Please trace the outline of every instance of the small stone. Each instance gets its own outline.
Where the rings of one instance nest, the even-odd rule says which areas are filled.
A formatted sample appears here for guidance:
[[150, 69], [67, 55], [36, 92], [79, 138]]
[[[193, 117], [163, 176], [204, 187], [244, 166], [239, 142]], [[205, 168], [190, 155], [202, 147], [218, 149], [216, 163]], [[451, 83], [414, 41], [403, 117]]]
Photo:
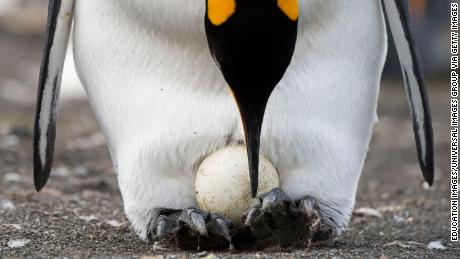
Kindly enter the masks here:
[[15, 206], [12, 201], [8, 200], [1, 200], [0, 203], [0, 209], [5, 210], [11, 210], [15, 209]]
[[367, 207], [363, 207], [361, 208], [355, 209], [353, 213], [358, 216], [362, 216], [367, 217], [365, 216], [372, 217], [382, 218], [382, 214], [377, 210], [372, 208]]
[[18, 240], [10, 240], [8, 243], [8, 247], [11, 248], [19, 248], [23, 247], [29, 243], [30, 243], [30, 240], [28, 239], [20, 239]]
[[431, 250], [435, 249], [436, 250], [445, 250], [448, 248], [442, 244], [442, 241], [433, 241], [428, 244], [427, 248]]
[[169, 251], [169, 249], [161, 245], [160, 242], [155, 242], [153, 246], [153, 250], [156, 251]]
[[395, 240], [397, 241], [395, 241], [388, 243], [387, 243], [383, 245], [384, 247], [393, 246], [398, 246], [402, 248], [410, 248], [410, 245], [403, 244], [401, 241]]
[[6, 183], [18, 183], [22, 182], [22, 178], [19, 174], [15, 173], [6, 173], [3, 177], [3, 181]]
[[1, 138], [0, 139], [0, 146], [3, 147], [13, 147], [19, 144], [20, 140], [20, 138], [16, 136], [12, 135], [8, 135]]
[[405, 223], [410, 224], [414, 222], [414, 218], [412, 217], [410, 217], [406, 219], [405, 222]]
[[396, 214], [394, 215], [393, 216], [393, 220], [399, 223], [404, 223], [406, 219], [400, 215]]
[[89, 222], [97, 220], [97, 217], [94, 215], [90, 215], [88, 216], [78, 216], [78, 218], [85, 221], [85, 222]]
[[13, 228], [17, 230], [21, 230], [22, 229], [21, 225], [17, 224], [4, 224], [0, 225], [0, 227], [4, 227]]
[[204, 252], [201, 252], [197, 254], [199, 257], [203, 257], [207, 255], [208, 252], [206, 251], [202, 251]]
[[105, 220], [107, 221], [103, 221], [107, 224], [113, 227], [118, 228], [124, 225], [125, 224], [115, 220]]
[[389, 205], [391, 206], [387, 206], [379, 207], [378, 210], [380, 212], [393, 212], [402, 211], [403, 209], [403, 207], [399, 205]]
[[53, 170], [52, 171], [51, 175], [56, 176], [62, 177], [66, 177], [70, 175], [70, 172], [68, 168], [64, 167], [59, 167]]

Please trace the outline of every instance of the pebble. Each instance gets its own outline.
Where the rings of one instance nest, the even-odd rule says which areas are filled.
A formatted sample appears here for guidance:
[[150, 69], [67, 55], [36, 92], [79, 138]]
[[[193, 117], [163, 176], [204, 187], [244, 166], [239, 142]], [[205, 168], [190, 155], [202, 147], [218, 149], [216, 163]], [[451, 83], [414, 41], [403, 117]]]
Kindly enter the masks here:
[[5, 136], [0, 138], [0, 147], [8, 148], [9, 147], [13, 147], [19, 144], [20, 140], [20, 138], [16, 136], [12, 135], [7, 135]]
[[10, 240], [8, 243], [8, 247], [11, 248], [19, 248], [23, 247], [29, 243], [30, 243], [30, 240], [28, 239], [19, 239], [17, 240]]
[[207, 255], [209, 253], [206, 251], [202, 251], [204, 252], [201, 252], [197, 254], [199, 257], [203, 257]]
[[62, 177], [66, 177], [70, 175], [70, 170], [68, 168], [64, 167], [59, 167], [53, 170], [52, 171], [51, 175], [56, 176]]
[[355, 209], [353, 213], [358, 216], [369, 216], [373, 217], [382, 218], [382, 214], [377, 210], [372, 208], [364, 207], [356, 209]]
[[383, 247], [393, 246], [397, 246], [403, 248], [409, 248], [412, 246], [402, 243], [401, 241], [397, 240], [389, 243], [384, 244]]
[[405, 223], [406, 220], [407, 219], [402, 216], [397, 214], [396, 214], [394, 215], [393, 216], [393, 220], [399, 223]]
[[118, 228], [124, 225], [124, 223], [122, 223], [116, 220], [108, 220], [104, 221], [104, 222], [113, 227]]
[[169, 249], [165, 247], [163, 247], [163, 246], [158, 243], [160, 242], [155, 242], [153, 246], [153, 250], [156, 251], [169, 251]]
[[2, 224], [4, 225], [0, 225], [1, 226], [13, 228], [17, 230], [21, 230], [22, 229], [21, 225], [17, 224]]
[[431, 250], [433, 249], [438, 250], [445, 250], [448, 248], [442, 244], [442, 241], [433, 241], [428, 244], [427, 248]]
[[15, 209], [15, 206], [12, 201], [8, 200], [0, 200], [0, 209], [5, 210], [11, 210]]
[[6, 173], [3, 177], [3, 181], [6, 183], [18, 183], [22, 182], [22, 178], [19, 174], [15, 173]]
[[78, 218], [87, 222], [91, 222], [92, 221], [97, 220], [97, 217], [95, 215], [91, 215], [89, 216], [78, 216]]

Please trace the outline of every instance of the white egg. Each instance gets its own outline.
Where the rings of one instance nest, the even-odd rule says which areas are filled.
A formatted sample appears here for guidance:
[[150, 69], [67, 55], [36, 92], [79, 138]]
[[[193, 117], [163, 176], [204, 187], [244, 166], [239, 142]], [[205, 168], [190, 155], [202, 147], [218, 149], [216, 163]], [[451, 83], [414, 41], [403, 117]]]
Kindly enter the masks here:
[[[231, 145], [218, 150], [205, 158], [199, 166], [195, 180], [196, 197], [199, 208], [209, 212], [215, 213], [232, 220], [235, 224], [239, 224], [242, 213], [250, 207], [252, 199], [251, 194], [249, 171], [246, 147], [242, 145]], [[279, 187], [279, 176], [277, 171], [271, 162], [261, 155], [259, 159], [259, 176], [258, 195], [265, 193], [274, 188]]]

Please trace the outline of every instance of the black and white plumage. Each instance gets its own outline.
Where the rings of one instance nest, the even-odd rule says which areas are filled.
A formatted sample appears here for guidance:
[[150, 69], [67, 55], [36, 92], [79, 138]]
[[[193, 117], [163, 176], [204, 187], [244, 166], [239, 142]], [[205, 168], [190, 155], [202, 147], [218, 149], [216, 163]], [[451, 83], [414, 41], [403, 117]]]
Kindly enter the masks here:
[[432, 186], [434, 179], [434, 161], [433, 138], [431, 118], [429, 105], [420, 58], [412, 34], [407, 0], [383, 0], [383, 4], [388, 18], [387, 20], [391, 30], [395, 43], [401, 65], [408, 99], [412, 117], [415, 138], [420, 166], [425, 179]]
[[40, 73], [34, 129], [34, 142], [33, 146], [34, 152], [34, 180], [36, 189], [41, 190], [48, 180], [53, 162], [54, 148], [56, 133], [57, 105], [62, 77], [63, 68], [68, 41], [72, 23], [74, 0], [49, 0], [49, 12], [44, 50]]
[[[88, 94], [90, 103], [107, 141], [116, 170], [126, 214], [138, 234], [145, 240], [156, 235], [152, 226], [159, 226], [158, 218], [167, 218], [166, 211], [179, 217], [183, 208], [196, 206], [193, 178], [196, 165], [203, 157], [222, 147], [244, 141], [244, 135], [236, 105], [219, 70], [215, 65], [209, 52], [203, 21], [206, 1], [174, 0], [140, 0], [124, 1], [102, 0], [75, 0], [74, 46], [76, 66]], [[404, 73], [413, 120], [419, 158], [424, 176], [428, 183], [433, 183], [433, 145], [428, 103], [419, 62], [410, 32], [406, 1], [394, 0], [373, 1], [365, 0], [299, 0], [299, 20], [296, 47], [290, 66], [269, 99], [260, 138], [260, 151], [278, 168], [285, 200], [299, 200], [310, 197], [305, 203], [315, 204], [324, 224], [330, 227], [329, 238], [343, 230], [348, 222], [354, 205], [358, 182], [366, 155], [376, 115], [377, 95], [387, 47], [387, 37], [383, 12], [385, 9]], [[40, 79], [34, 137], [34, 174], [37, 191], [46, 184], [52, 165], [56, 126], [57, 108], [62, 69], [73, 12], [73, 1], [51, 0], [46, 42]], [[195, 218], [203, 217], [200, 213], [194, 213]]]

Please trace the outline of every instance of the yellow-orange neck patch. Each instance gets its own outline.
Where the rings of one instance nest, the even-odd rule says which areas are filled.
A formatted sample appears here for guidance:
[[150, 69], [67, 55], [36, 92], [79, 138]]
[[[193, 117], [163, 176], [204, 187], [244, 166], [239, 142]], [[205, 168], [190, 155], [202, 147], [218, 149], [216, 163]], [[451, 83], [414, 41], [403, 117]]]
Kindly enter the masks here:
[[283, 12], [290, 20], [295, 21], [297, 20], [299, 15], [299, 11], [298, 0], [277, 0], [278, 7], [283, 11]]
[[208, 7], [208, 17], [212, 24], [216, 26], [219, 26], [226, 22], [234, 13], [236, 10], [236, 4], [235, 0], [209, 0], [207, 1]]

